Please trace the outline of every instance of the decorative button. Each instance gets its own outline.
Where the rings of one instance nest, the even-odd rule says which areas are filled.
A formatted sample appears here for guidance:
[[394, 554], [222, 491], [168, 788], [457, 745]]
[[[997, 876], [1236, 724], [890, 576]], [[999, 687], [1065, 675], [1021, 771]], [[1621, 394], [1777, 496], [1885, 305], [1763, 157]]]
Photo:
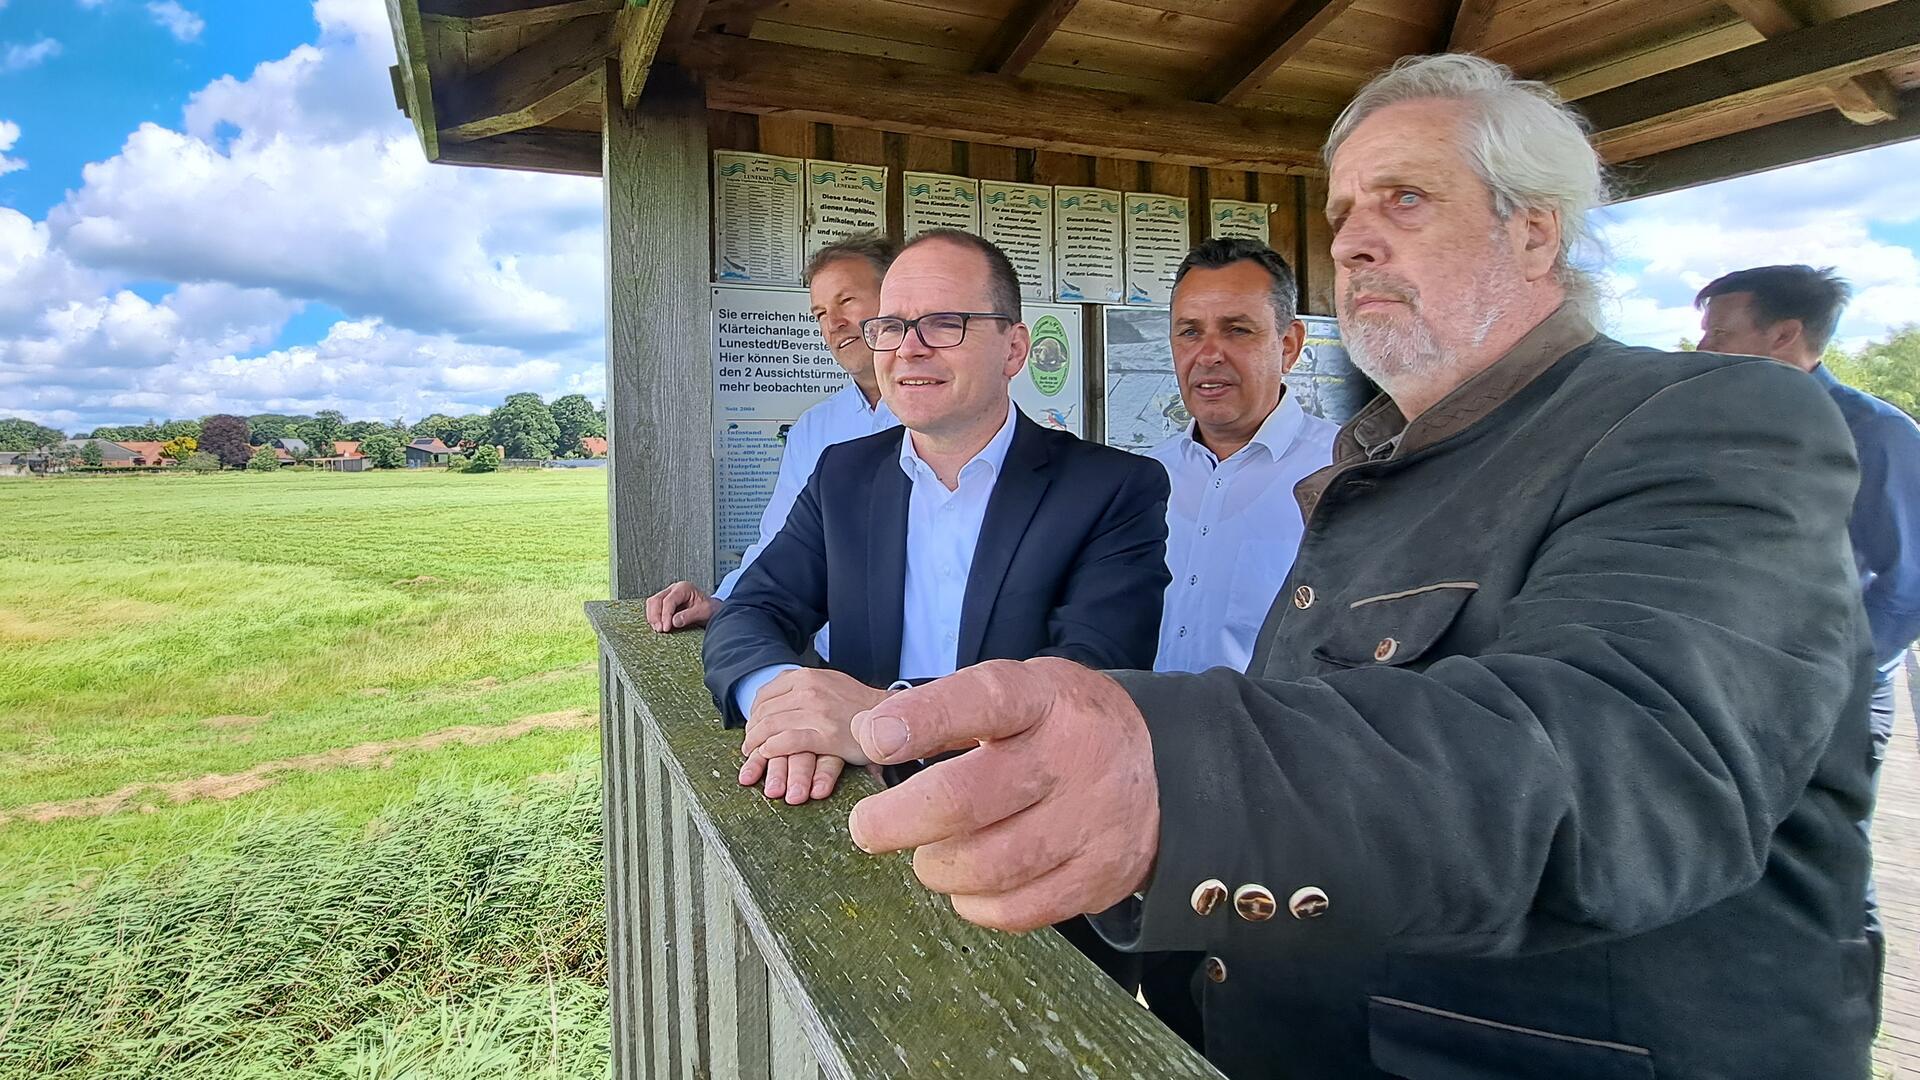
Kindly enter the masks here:
[[1206, 977], [1213, 983], [1223, 983], [1227, 977], [1226, 965], [1219, 957], [1209, 956], [1204, 960], [1204, 969]]
[[1225, 883], [1217, 879], [1209, 879], [1196, 886], [1190, 898], [1191, 906], [1197, 915], [1204, 916], [1211, 914], [1229, 895]]
[[1233, 899], [1236, 911], [1243, 920], [1254, 922], [1263, 922], [1272, 918], [1277, 911], [1277, 901], [1273, 893], [1263, 885], [1255, 884], [1245, 884], [1235, 891]]
[[1296, 608], [1304, 610], [1310, 608], [1315, 601], [1315, 594], [1312, 588], [1302, 584], [1294, 590], [1293, 601]]
[[1396, 639], [1389, 637], [1379, 642], [1374, 652], [1374, 660], [1383, 663], [1389, 661], [1396, 655], [1399, 644]]
[[1315, 886], [1306, 886], [1295, 891], [1289, 899], [1288, 907], [1294, 918], [1302, 920], [1316, 918], [1325, 914], [1330, 905], [1329, 898], [1323, 890]]

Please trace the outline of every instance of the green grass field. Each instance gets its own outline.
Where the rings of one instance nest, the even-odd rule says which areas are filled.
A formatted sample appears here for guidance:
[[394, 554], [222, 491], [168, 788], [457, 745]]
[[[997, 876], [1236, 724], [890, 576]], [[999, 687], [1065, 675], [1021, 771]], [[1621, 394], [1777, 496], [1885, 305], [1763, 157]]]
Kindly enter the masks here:
[[[605, 1071], [604, 993], [599, 989], [596, 688], [593, 639], [579, 605], [606, 592], [605, 472], [546, 469], [469, 476], [428, 470], [354, 475], [303, 473], [0, 481], [0, 769], [10, 782], [0, 789], [0, 1075], [593, 1076]], [[313, 895], [348, 903], [358, 922], [314, 941], [299, 963], [327, 967], [312, 997], [219, 978], [258, 935], [244, 924], [264, 910], [300, 910]], [[570, 822], [568, 836], [524, 843], [517, 872], [537, 878], [565, 871], [562, 911], [530, 889], [506, 912], [459, 880], [399, 875], [380, 905], [353, 909], [351, 899], [392, 872], [396, 831], [425, 867], [498, 858], [474, 846], [545, 835], [555, 819]], [[368, 922], [390, 923], [418, 955], [407, 965], [343, 941], [386, 933]], [[136, 978], [120, 968], [132, 939], [192, 944], [154, 950]], [[176, 991], [135, 1011], [147, 1018], [129, 1029], [133, 988], [168, 984]], [[449, 906], [485, 926], [444, 929]], [[164, 1018], [200, 1040], [178, 1045]]]

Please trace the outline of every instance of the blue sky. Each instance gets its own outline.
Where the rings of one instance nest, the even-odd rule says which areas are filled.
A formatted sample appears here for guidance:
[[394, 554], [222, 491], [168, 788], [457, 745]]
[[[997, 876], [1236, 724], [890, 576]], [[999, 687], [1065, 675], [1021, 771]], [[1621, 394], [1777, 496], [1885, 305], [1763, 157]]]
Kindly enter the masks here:
[[[486, 409], [512, 391], [602, 394], [601, 217], [598, 181], [426, 165], [388, 87], [392, 48], [382, 0], [0, 0], [0, 415], [20, 415], [69, 430], [156, 417], [337, 408], [356, 419]], [[1724, 269], [1786, 260], [1838, 266], [1860, 289], [1839, 336], [1854, 346], [1920, 317], [1920, 143], [1914, 143], [1606, 209], [1601, 222], [1612, 253], [1609, 331], [1626, 340], [1664, 346], [1697, 333], [1692, 292]]]

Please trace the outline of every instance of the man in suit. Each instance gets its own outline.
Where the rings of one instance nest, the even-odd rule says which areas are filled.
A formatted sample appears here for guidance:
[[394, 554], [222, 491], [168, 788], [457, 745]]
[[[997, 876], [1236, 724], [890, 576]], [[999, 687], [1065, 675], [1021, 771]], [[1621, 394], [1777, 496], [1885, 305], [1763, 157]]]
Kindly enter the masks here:
[[885, 699], [853, 723], [864, 754], [884, 764], [971, 741], [980, 745], [854, 807], [849, 829], [868, 852], [915, 848], [914, 872], [975, 923], [1017, 931], [1085, 911], [1121, 947], [1203, 950], [1206, 1054], [1235, 1080], [1499, 1077], [1503, 1080], [1865, 1080], [1870, 1065], [1872, 953], [1862, 934], [1869, 698], [1874, 672], [1847, 525], [1859, 471], [1842, 414], [1815, 381], [1773, 360], [1632, 348], [1594, 332], [1594, 283], [1571, 256], [1605, 187], [1578, 115], [1548, 88], [1475, 56], [1406, 59], [1363, 89], [1334, 126], [1327, 151], [1337, 307], [1350, 355], [1386, 392], [1341, 429], [1332, 464], [1298, 486], [1306, 536], [1245, 673], [1103, 673], [1049, 659], [983, 665]]

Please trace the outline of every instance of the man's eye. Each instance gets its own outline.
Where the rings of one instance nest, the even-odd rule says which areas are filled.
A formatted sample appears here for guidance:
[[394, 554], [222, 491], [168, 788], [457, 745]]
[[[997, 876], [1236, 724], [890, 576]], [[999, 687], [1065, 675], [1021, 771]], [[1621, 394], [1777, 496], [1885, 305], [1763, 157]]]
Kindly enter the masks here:
[[1395, 198], [1395, 204], [1403, 207], [1416, 205], [1420, 201], [1420, 197], [1417, 193], [1409, 192], [1401, 192]]

